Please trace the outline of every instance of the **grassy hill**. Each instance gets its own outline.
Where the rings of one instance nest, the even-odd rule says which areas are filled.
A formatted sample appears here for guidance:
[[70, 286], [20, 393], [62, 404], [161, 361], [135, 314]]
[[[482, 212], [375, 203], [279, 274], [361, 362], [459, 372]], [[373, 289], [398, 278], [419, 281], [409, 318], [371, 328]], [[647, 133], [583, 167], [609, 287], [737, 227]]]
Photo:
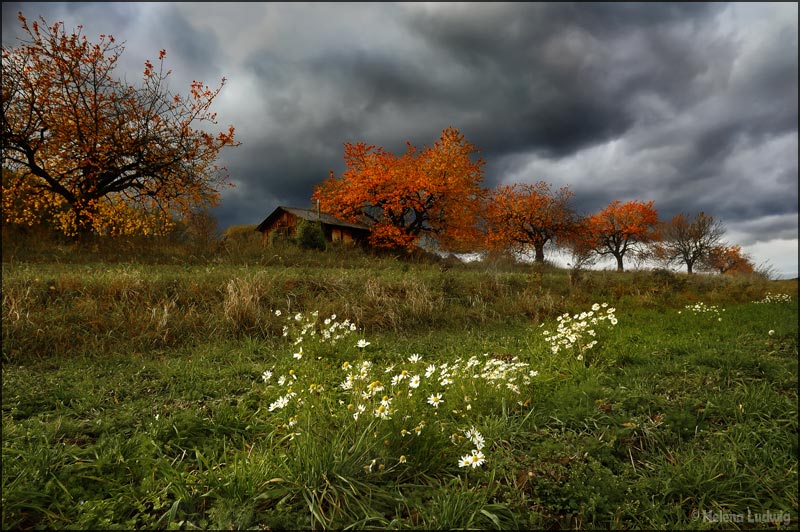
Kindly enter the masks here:
[[465, 528], [680, 529], [796, 527], [798, 502], [797, 281], [681, 274], [664, 271], [580, 272], [494, 261], [466, 264], [423, 257], [410, 259], [338, 248], [312, 253], [288, 245], [265, 249], [246, 241], [214, 245], [142, 247], [134, 242], [113, 245], [36, 244], [3, 248], [3, 528], [179, 528], [194, 529]]

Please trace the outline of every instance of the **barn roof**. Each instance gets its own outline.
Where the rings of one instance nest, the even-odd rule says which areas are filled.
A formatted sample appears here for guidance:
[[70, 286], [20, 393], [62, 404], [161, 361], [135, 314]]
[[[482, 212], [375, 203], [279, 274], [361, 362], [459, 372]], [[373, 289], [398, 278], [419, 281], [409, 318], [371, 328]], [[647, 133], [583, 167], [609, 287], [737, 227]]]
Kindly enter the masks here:
[[257, 226], [257, 231], [264, 231], [279, 217], [282, 211], [288, 212], [301, 219], [312, 221], [318, 221], [331, 226], [347, 227], [354, 229], [369, 231], [369, 227], [361, 224], [346, 222], [340, 220], [329, 214], [320, 212], [315, 210], [295, 208], [282, 206], [278, 206], [268, 217]]

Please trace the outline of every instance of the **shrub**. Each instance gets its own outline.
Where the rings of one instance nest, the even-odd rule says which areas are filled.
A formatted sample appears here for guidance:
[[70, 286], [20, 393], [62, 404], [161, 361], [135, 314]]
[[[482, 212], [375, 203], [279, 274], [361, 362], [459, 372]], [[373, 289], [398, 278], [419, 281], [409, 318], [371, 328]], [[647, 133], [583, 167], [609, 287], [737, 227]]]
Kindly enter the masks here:
[[313, 222], [305, 220], [299, 220], [297, 227], [297, 241], [300, 246], [305, 249], [310, 249], [325, 250], [326, 246], [326, 242], [321, 224], [317, 222]]
[[268, 239], [269, 245], [272, 249], [277, 246], [281, 246], [292, 241], [288, 236], [283, 233], [276, 230], [272, 230], [268, 235]]

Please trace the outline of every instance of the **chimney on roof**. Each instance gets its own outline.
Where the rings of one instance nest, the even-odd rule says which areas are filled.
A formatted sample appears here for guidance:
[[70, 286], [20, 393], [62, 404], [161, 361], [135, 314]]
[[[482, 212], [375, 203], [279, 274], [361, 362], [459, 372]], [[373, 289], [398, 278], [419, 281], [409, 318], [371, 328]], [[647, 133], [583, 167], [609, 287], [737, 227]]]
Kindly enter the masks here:
[[320, 205], [320, 201], [321, 200], [317, 199], [316, 203], [317, 215], [319, 221], [321, 218]]

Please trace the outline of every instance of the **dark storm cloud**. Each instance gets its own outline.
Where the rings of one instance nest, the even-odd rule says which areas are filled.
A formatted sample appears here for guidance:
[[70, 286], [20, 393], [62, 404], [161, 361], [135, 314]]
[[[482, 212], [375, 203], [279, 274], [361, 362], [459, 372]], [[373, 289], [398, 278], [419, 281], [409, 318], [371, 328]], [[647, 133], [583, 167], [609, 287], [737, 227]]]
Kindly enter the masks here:
[[76, 2], [72, 3], [4, 2], [2, 6], [3, 22], [3, 45], [16, 46], [16, 36], [24, 36], [16, 14], [21, 10], [30, 23], [42, 15], [48, 23], [63, 22], [67, 32], [72, 32], [78, 25], [83, 25], [82, 34], [95, 43], [100, 34], [110, 34], [125, 48], [120, 59], [120, 71], [124, 71], [126, 79], [133, 84], [140, 79], [145, 60], [155, 61], [161, 48], [167, 50], [166, 69], [172, 69], [170, 88], [177, 92], [187, 93], [189, 84], [194, 78], [212, 86], [218, 85], [221, 71], [220, 60], [220, 44], [209, 29], [212, 22], [196, 27], [178, 13], [174, 5], [157, 3], [141, 4], [122, 2], [95, 3], [89, 2]]
[[209, 21], [200, 26], [195, 26], [178, 14], [174, 6], [168, 6], [152, 23], [150, 30], [158, 44], [168, 51], [168, 57], [174, 55], [180, 58], [180, 68], [182, 75], [203, 81], [210, 85], [215, 86], [218, 81], [219, 73], [224, 71], [224, 67], [221, 63], [221, 44], [210, 28], [214, 21]]
[[[288, 126], [282, 133], [286, 144], [300, 151], [309, 134], [318, 139], [339, 138], [337, 160], [315, 171], [306, 166], [300, 178], [291, 180], [299, 194], [329, 169], [341, 167], [341, 142], [362, 140], [402, 152], [406, 139], [416, 145], [431, 144], [445, 126], [454, 125], [485, 153], [488, 184], [499, 181], [503, 154], [533, 150], [552, 156], [565, 156], [580, 148], [621, 135], [632, 126], [637, 117], [623, 105], [631, 86], [644, 86], [646, 81], [663, 92], [673, 78], [687, 78], [699, 69], [686, 49], [671, 52], [664, 36], [651, 37], [655, 44], [642, 59], [599, 51], [599, 38], [613, 38], [624, 49], [625, 31], [641, 34], [639, 19], [656, 28], [700, 13], [707, 17], [710, 7], [679, 9], [668, 7], [649, 11], [640, 7], [628, 8], [623, 17], [601, 7], [506, 4], [456, 5], [442, 4], [432, 13], [405, 11], [398, 21], [426, 45], [413, 54], [400, 54], [391, 49], [351, 49], [343, 42], [315, 52], [300, 62], [261, 49], [248, 55], [245, 63], [263, 82], [270, 111], [266, 118]], [[298, 93], [313, 92], [309, 87], [325, 87], [324, 93], [336, 95], [329, 108], [314, 117], [315, 129], [302, 128], [302, 138], [294, 138], [292, 126], [303, 117], [303, 100]], [[673, 64], [672, 77], [651, 75], [647, 66], [666, 63]], [[614, 79], [611, 73], [615, 60], [630, 70], [626, 84]], [[280, 166], [286, 158], [277, 153], [271, 159], [281, 177], [293, 172]], [[549, 23], [549, 16], [568, 22], [574, 14], [579, 19], [561, 24]], [[297, 83], [298, 78], [305, 82], [291, 91], [280, 90]], [[679, 57], [689, 74], [680, 74]], [[416, 117], [412, 124], [401, 117]], [[266, 145], [261, 154], [272, 153]]]
[[[676, 12], [670, 17], [653, 17], [648, 26], [644, 20], [629, 24], [616, 19], [615, 32], [597, 32], [595, 26], [579, 22], [586, 17], [560, 17], [559, 29], [575, 25], [590, 29], [592, 35], [606, 35], [601, 47], [607, 55], [604, 63], [610, 84], [574, 73], [573, 79], [581, 80], [604, 101], [615, 102], [621, 114], [633, 119], [621, 134], [593, 138], [598, 144], [619, 142], [615, 165], [609, 165], [610, 173], [602, 174], [591, 162], [603, 162], [603, 151], [593, 155], [600, 161], [582, 160], [587, 145], [569, 149], [566, 155], [549, 155], [546, 164], [525, 165], [507, 157], [504, 171], [556, 168], [553, 174], [511, 176], [528, 180], [559, 178], [561, 183], [575, 184], [579, 208], [590, 213], [614, 199], [655, 199], [663, 215], [670, 216], [678, 212], [704, 210], [739, 225], [750, 218], [775, 213], [794, 214], [780, 219], [784, 229], [769, 234], [796, 233], [797, 193], [797, 24], [789, 18], [754, 41], [720, 27], [719, 6], [706, 8], [685, 21], [686, 12]], [[761, 146], [764, 154], [776, 141], [785, 147], [766, 166], [756, 162], [759, 156], [739, 157], [753, 146]], [[580, 94], [572, 94], [565, 101], [586, 101]], [[649, 167], [658, 167], [658, 172], [648, 175]], [[588, 20], [599, 20], [595, 12]], [[652, 151], [651, 158], [641, 155]]]
[[551, 156], [563, 156], [583, 147], [617, 137], [630, 128], [638, 117], [625, 105], [633, 92], [655, 91], [676, 105], [687, 98], [686, 92], [692, 88], [685, 83], [706, 68], [691, 40], [674, 33], [681, 32], [696, 37], [698, 21], [710, 18], [719, 8], [714, 5], [586, 4], [557, 3], [553, 4], [443, 4], [432, 12], [414, 14], [408, 21], [423, 39], [438, 51], [440, 61], [450, 60], [470, 70], [472, 79], [458, 89], [472, 105], [489, 110], [477, 142], [496, 155], [534, 149]]

